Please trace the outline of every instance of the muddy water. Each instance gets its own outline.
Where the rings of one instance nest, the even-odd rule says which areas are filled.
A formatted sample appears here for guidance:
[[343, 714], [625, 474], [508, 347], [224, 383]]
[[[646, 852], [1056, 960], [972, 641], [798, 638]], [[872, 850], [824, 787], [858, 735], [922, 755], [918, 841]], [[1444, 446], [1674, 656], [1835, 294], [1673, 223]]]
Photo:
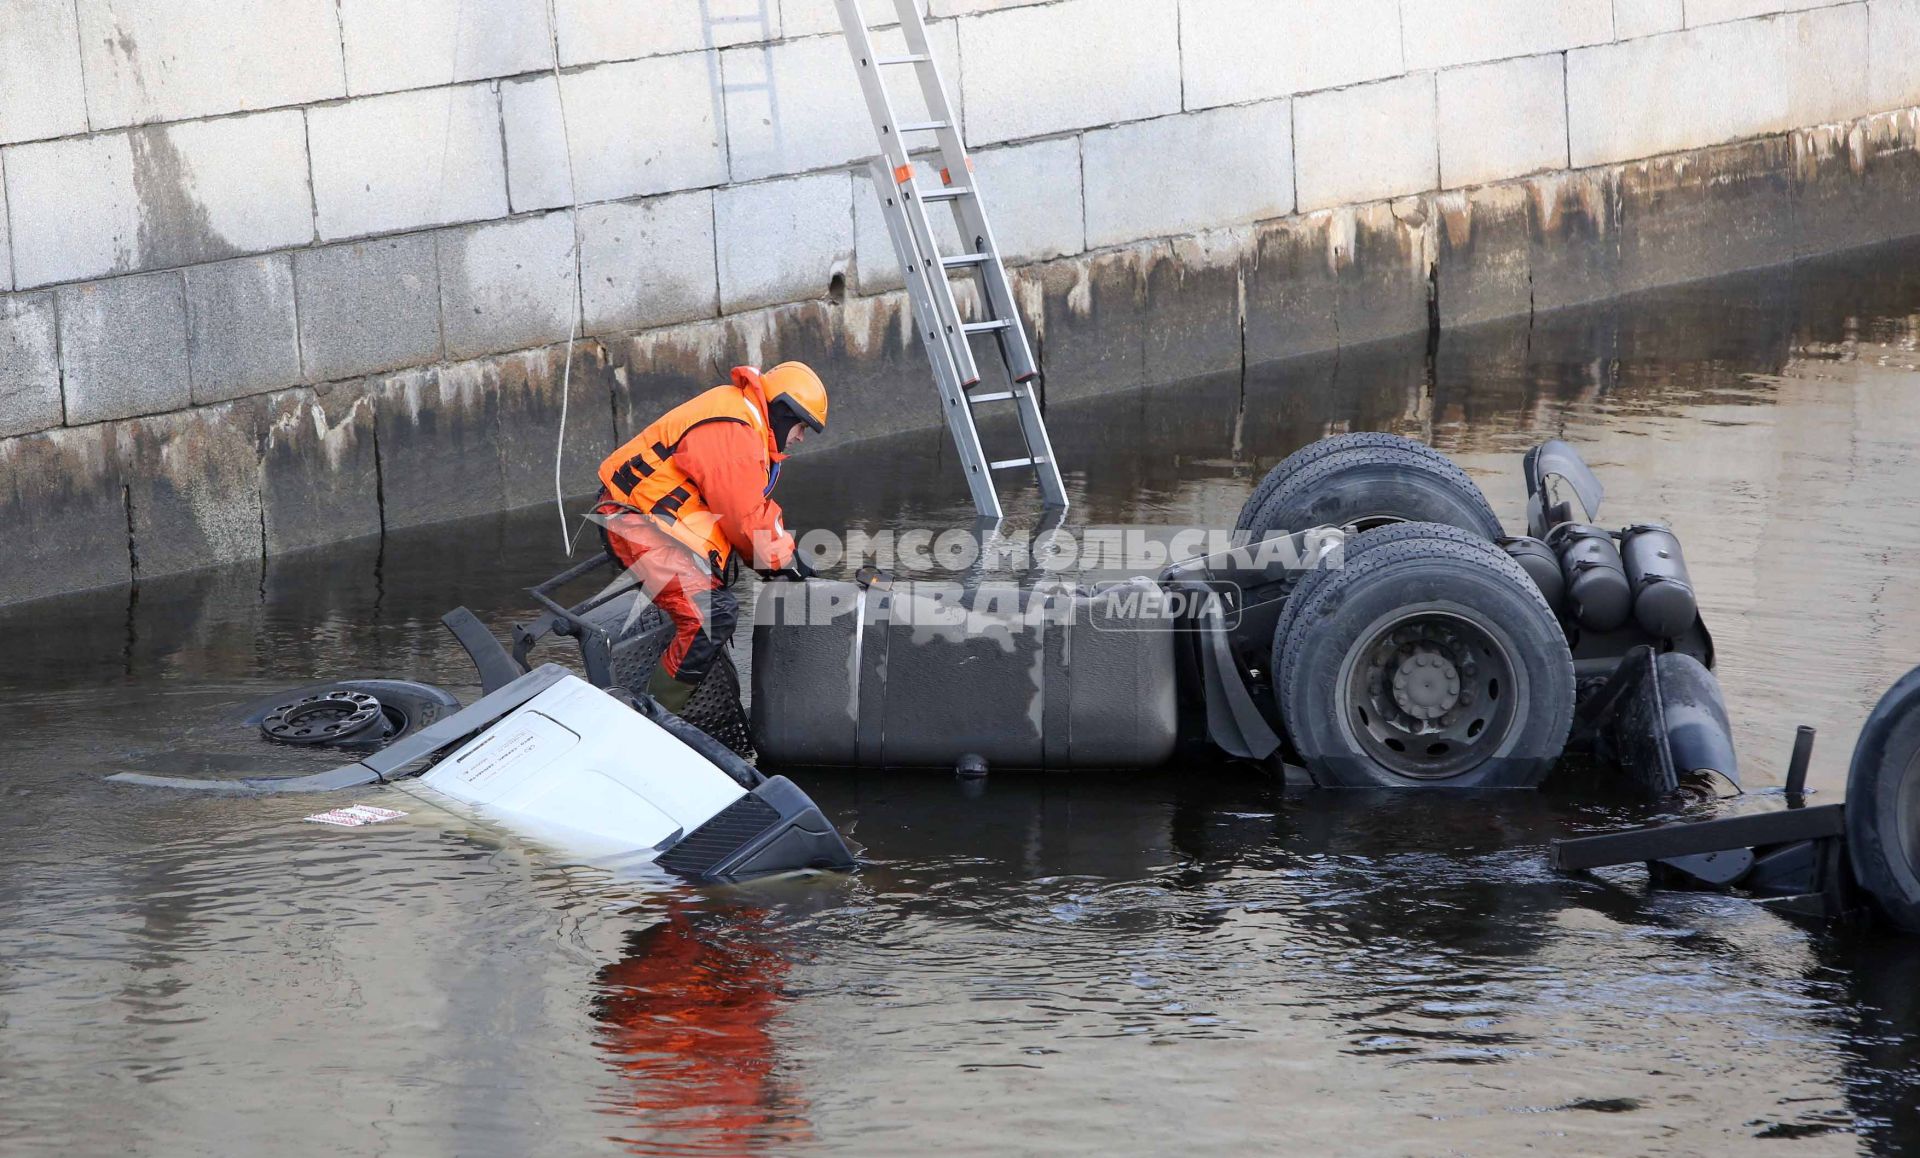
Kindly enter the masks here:
[[[230, 774], [316, 763], [256, 744], [230, 722], [236, 704], [320, 674], [409, 674], [470, 694], [472, 677], [435, 620], [462, 602], [500, 629], [524, 608], [514, 592], [556, 566], [552, 512], [535, 513], [45, 605], [0, 619], [0, 1151], [8, 1154], [1068, 1152], [1729, 1153], [1759, 1144], [1799, 1154], [1920, 1148], [1920, 947], [1802, 928], [1732, 898], [1645, 893], [1636, 874], [1570, 881], [1543, 868], [1551, 836], [1658, 813], [1573, 790], [1482, 800], [1288, 793], [1261, 777], [1195, 768], [1126, 779], [809, 775], [805, 784], [865, 848], [868, 868], [851, 878], [712, 890], [604, 880], [394, 792], [366, 797], [411, 813], [389, 826], [342, 832], [300, 823], [311, 801], [191, 799], [101, 785], [111, 769]], [[1399, 429], [1454, 453], [1517, 524], [1520, 451], [1546, 435], [1578, 444], [1610, 487], [1604, 522], [1664, 518], [1679, 528], [1705, 602], [1751, 789], [1777, 784], [1794, 723], [1822, 727], [1814, 782], [1836, 799], [1853, 735], [1880, 688], [1918, 661], [1920, 354], [1920, 250], [1907, 248], [1686, 288], [1607, 307], [1316, 358], [1057, 409], [1054, 426], [1085, 521], [1228, 524], [1252, 481], [1292, 448], [1332, 430]], [[798, 465], [784, 486], [799, 524], [957, 523], [967, 512], [942, 438], [927, 435]]]

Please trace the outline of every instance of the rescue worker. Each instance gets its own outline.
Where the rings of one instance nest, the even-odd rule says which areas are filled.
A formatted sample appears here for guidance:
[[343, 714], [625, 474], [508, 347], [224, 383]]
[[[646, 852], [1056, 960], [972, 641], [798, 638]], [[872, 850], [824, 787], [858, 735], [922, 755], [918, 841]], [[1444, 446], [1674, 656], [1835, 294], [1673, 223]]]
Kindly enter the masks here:
[[811, 573], [783, 524], [781, 509], [770, 497], [786, 455], [808, 435], [826, 429], [829, 399], [820, 377], [803, 363], [787, 362], [763, 373], [751, 367], [736, 367], [728, 384], [718, 386], [669, 411], [606, 459], [598, 470], [603, 486], [595, 512], [613, 558], [639, 580], [647, 597], [671, 618], [676, 630], [646, 689], [669, 710], [679, 715], [733, 634], [739, 602], [730, 589], [742, 560], [761, 575], [803, 577]]

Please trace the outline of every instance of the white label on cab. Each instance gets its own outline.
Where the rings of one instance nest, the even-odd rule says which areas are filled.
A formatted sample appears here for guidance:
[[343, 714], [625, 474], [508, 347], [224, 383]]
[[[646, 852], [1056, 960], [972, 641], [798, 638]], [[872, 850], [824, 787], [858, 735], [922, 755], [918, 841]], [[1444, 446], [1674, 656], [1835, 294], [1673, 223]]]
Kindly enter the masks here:
[[524, 710], [500, 724], [451, 759], [442, 762], [424, 779], [443, 792], [477, 803], [487, 803], [521, 786], [579, 745], [580, 736], [544, 715]]

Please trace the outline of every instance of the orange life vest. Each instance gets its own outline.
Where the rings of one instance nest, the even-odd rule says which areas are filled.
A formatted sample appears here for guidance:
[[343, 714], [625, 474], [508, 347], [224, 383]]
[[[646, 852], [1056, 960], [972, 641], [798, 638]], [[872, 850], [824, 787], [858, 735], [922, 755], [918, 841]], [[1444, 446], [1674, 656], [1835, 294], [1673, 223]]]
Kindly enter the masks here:
[[776, 451], [766, 414], [759, 374], [749, 367], [735, 368], [732, 382], [712, 389], [671, 410], [617, 450], [601, 464], [599, 475], [613, 501], [648, 516], [667, 534], [707, 561], [718, 575], [725, 572], [735, 549], [723, 532], [718, 516], [708, 509], [697, 482], [674, 460], [682, 438], [695, 427], [711, 422], [736, 422], [751, 426], [764, 434], [765, 465], [771, 483], [773, 467], [783, 456]]

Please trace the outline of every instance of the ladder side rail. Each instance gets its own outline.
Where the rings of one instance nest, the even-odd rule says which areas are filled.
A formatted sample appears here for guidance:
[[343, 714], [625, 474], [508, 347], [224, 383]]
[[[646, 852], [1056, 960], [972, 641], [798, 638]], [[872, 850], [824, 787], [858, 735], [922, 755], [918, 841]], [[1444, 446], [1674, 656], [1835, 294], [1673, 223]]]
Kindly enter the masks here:
[[[950, 285], [945, 284], [944, 267], [939, 266], [939, 250], [912, 174], [914, 162], [907, 144], [898, 130], [898, 120], [881, 73], [872, 37], [856, 0], [835, 0], [881, 149], [881, 158], [890, 173], [885, 187], [879, 189], [884, 217], [894, 210], [904, 215], [914, 248], [895, 247], [908, 283], [914, 281], [912, 270], [930, 260], [942, 275], [941, 284], [933, 287], [932, 301], [941, 323], [938, 331], [950, 350], [963, 383], [970, 384], [980, 377]], [[904, 172], [908, 179], [902, 182], [895, 179]]]
[[[978, 516], [998, 521], [1003, 514], [964, 388], [962, 372], [953, 362], [949, 345], [941, 339], [941, 317], [933, 305], [939, 295], [923, 284], [916, 290], [913, 278], [945, 280], [945, 272], [935, 263], [916, 261], [917, 273], [907, 273], [907, 289], [918, 332], [932, 364], [943, 415], [960, 457]], [[913, 243], [900, 214], [882, 213], [897, 252], [904, 255], [911, 252]], [[869, 167], [879, 197], [884, 201], [894, 189], [892, 173], [883, 160], [875, 160]]]
[[926, 56], [926, 63], [914, 67], [931, 120], [946, 122], [948, 127], [938, 132], [942, 164], [948, 183], [970, 186], [974, 195], [949, 201], [964, 244], [973, 252], [986, 253], [990, 260], [973, 268], [992, 318], [1012, 320], [1017, 325], [996, 335], [1011, 378], [1020, 383], [1037, 377], [1038, 369], [1024, 325], [1019, 324], [1016, 299], [978, 186], [960, 129], [960, 121], [933, 57], [932, 46], [916, 0], [893, 0], [904, 33], [908, 54]]

